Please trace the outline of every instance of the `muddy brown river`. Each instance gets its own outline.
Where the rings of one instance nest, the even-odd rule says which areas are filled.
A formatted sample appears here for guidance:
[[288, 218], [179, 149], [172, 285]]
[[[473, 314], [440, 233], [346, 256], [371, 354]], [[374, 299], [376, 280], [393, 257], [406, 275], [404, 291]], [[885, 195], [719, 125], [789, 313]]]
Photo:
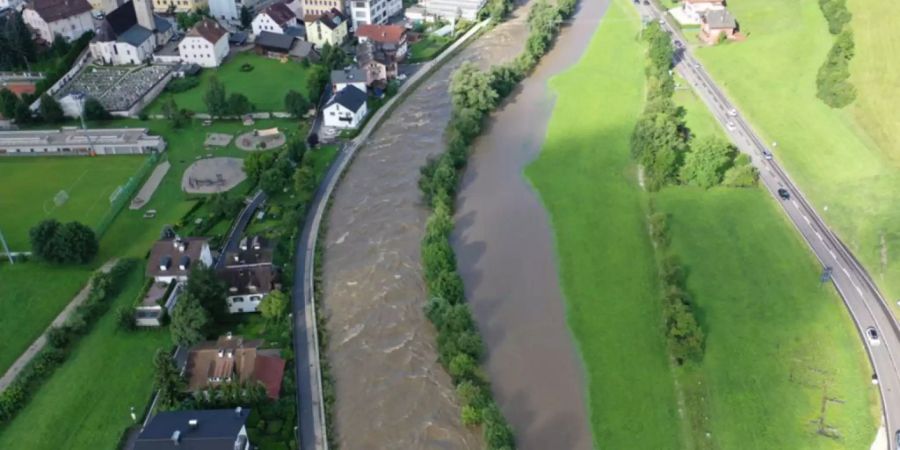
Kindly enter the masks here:
[[[526, 8], [520, 8], [512, 19], [486, 33], [445, 64], [407, 98], [361, 148], [335, 193], [328, 217], [324, 272], [324, 300], [330, 338], [328, 352], [336, 387], [335, 421], [339, 444], [343, 449], [478, 449], [484, 446], [478, 431], [462, 426], [452, 382], [437, 360], [435, 334], [422, 309], [427, 297], [420, 267], [419, 246], [428, 212], [417, 190], [419, 169], [429, 157], [444, 151], [442, 135], [450, 115], [449, 76], [463, 61], [474, 61], [483, 67], [513, 59], [524, 46]], [[605, 2], [585, 3], [574, 24], [566, 28], [559, 43], [523, 88], [494, 116], [490, 130], [478, 143], [463, 183], [456, 243], [468, 295], [489, 349], [485, 367], [490, 374], [499, 403], [516, 430], [520, 448], [591, 448], [581, 370], [567, 329], [556, 277], [551, 235], [544, 211], [521, 177], [521, 169], [539, 150], [553, 101], [546, 89], [546, 78], [578, 59], [605, 8]], [[519, 237], [502, 236], [504, 230]]]

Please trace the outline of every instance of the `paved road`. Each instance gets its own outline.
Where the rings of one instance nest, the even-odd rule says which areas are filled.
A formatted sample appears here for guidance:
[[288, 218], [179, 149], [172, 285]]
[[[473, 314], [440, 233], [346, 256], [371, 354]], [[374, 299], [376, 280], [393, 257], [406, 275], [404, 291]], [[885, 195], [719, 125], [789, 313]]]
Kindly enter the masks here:
[[[831, 279], [844, 301], [857, 327], [879, 380], [889, 450], [898, 449], [894, 434], [900, 427], [900, 373], [897, 366], [900, 361], [900, 329], [885, 300], [867, 272], [849, 250], [828, 227], [776, 160], [764, 157], [766, 153], [774, 153], [761, 139], [695, 58], [690, 53], [690, 49], [682, 48], [676, 52], [676, 69], [695, 90], [740, 150], [750, 155], [759, 171], [762, 184], [777, 200], [824, 267], [832, 268]], [[644, 16], [659, 19], [659, 11], [652, 5], [637, 6]], [[879, 332], [880, 342], [875, 344], [864, 336], [864, 330], [873, 327]], [[679, 41], [686, 42], [678, 29], [667, 24], [663, 27]], [[786, 189], [790, 195], [790, 200], [782, 200], [778, 194], [778, 189]]]
[[242, 235], [257, 209], [264, 203], [267, 198], [266, 194], [262, 191], [258, 190], [251, 199], [251, 200], [241, 212], [233, 225], [222, 247], [214, 266], [217, 269], [224, 267], [226, 253], [229, 251], [237, 251]]

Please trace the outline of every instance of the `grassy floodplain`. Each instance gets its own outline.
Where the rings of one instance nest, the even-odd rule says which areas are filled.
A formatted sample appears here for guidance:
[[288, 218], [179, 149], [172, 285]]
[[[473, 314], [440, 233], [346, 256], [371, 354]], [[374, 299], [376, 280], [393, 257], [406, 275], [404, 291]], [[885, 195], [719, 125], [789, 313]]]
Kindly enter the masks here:
[[139, 415], [149, 400], [152, 388], [153, 355], [157, 348], [167, 348], [171, 345], [168, 330], [158, 330], [129, 333], [119, 330], [113, 312], [118, 307], [131, 305], [143, 284], [144, 264], [137, 264], [129, 275], [120, 295], [112, 300], [110, 311], [100, 318], [93, 329], [76, 344], [67, 360], [37, 392], [25, 408], [7, 425], [0, 429], [0, 448], [9, 449], [53, 450], [64, 448], [73, 450], [114, 449], [124, 429], [132, 423], [129, 413], [132, 406]]
[[856, 37], [856, 55], [850, 64], [851, 80], [858, 90], [857, 102], [842, 110], [832, 110], [815, 97], [815, 76], [833, 41], [816, 0], [777, 2], [763, 0], [734, 0], [728, 5], [749, 37], [745, 42], [702, 49], [698, 52], [701, 61], [768, 141], [778, 143], [775, 154], [827, 221], [862, 261], [890, 299], [900, 298], [900, 209], [895, 207], [900, 201], [900, 110], [895, 105], [900, 76], [900, 30], [894, 25], [900, 10], [898, 3], [873, 0], [849, 0], [848, 6], [854, 16], [850, 24]]
[[629, 138], [643, 103], [644, 67], [643, 44], [636, 40], [641, 21], [627, 0], [613, 1], [580, 63], [550, 82], [558, 96], [541, 155], [525, 172], [548, 209], [555, 232], [561, 282], [567, 304], [568, 320], [585, 364], [590, 418], [596, 447], [614, 449], [639, 448], [677, 448], [681, 438], [674, 384], [666, 353], [655, 261], [644, 223], [646, 196], [639, 188], [629, 153]]
[[[874, 436], [878, 409], [877, 391], [869, 385], [869, 365], [843, 304], [831, 288], [818, 286], [819, 267], [776, 205], [761, 189], [714, 189], [709, 191], [673, 186], [653, 195], [641, 192], [629, 154], [630, 135], [643, 101], [643, 45], [635, 40], [640, 24], [629, 1], [614, 1], [580, 64], [550, 82], [559, 95], [541, 156], [525, 171], [548, 209], [555, 232], [561, 282], [568, 307], [568, 320], [585, 364], [595, 444], [598, 448], [778, 448], [809, 449], [868, 448]], [[645, 219], [650, 201], [670, 216], [673, 249], [688, 271], [688, 289], [699, 308], [699, 319], [707, 335], [707, 354], [701, 364], [688, 368], [672, 367], [667, 361], [654, 252], [647, 235]], [[695, 137], [723, 134], [700, 100], [690, 90], [678, 90], [674, 100], [686, 109], [685, 119]], [[841, 435], [837, 441], [817, 434], [817, 419]], [[827, 402], [821, 413], [825, 395], [845, 402]]]
[[[146, 109], [149, 114], [161, 114], [161, 99], [174, 94], [178, 106], [196, 112], [207, 112], [203, 98], [211, 78], [215, 76], [223, 83], [226, 89], [226, 95], [233, 93], [242, 93], [256, 106], [257, 111], [284, 111], [284, 96], [291, 89], [307, 95], [307, 79], [310, 69], [295, 61], [282, 61], [257, 55], [251, 52], [243, 52], [234, 55], [217, 69], [204, 69], [200, 75], [200, 84], [192, 89], [175, 94], [164, 93]], [[245, 64], [253, 65], [253, 70], [245, 72], [240, 69]]]

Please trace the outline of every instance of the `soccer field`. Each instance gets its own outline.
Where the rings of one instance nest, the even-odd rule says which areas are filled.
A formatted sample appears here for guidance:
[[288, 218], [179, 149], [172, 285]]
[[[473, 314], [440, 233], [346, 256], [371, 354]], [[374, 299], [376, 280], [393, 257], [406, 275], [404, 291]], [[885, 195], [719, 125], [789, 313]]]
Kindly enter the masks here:
[[95, 228], [110, 208], [110, 196], [134, 175], [148, 157], [142, 156], [112, 156], [108, 157], [31, 157], [15, 158], [11, 157], [0, 159], [0, 212], [0, 229], [4, 234], [12, 251], [29, 251], [28, 230], [42, 219], [53, 218], [63, 222], [76, 220]]

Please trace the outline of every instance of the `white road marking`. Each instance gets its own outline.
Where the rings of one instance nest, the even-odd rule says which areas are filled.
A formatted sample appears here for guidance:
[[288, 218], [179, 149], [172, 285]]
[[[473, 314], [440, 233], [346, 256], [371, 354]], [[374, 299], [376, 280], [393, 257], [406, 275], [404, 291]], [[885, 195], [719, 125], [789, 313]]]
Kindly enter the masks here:
[[795, 208], [799, 209], [799, 204], [796, 200], [792, 200], [792, 204], [796, 207]]
[[807, 222], [807, 224], [811, 225], [811, 222], [808, 216], [807, 215], [803, 215], [803, 219]]
[[823, 237], [818, 231], [814, 231], [819, 240], [824, 242]]
[[843, 272], [849, 277], [850, 275], [850, 273], [847, 268], [842, 265], [840, 266]]
[[837, 258], [835, 252], [829, 249], [828, 251], [832, 258], [836, 260], [837, 260]]

